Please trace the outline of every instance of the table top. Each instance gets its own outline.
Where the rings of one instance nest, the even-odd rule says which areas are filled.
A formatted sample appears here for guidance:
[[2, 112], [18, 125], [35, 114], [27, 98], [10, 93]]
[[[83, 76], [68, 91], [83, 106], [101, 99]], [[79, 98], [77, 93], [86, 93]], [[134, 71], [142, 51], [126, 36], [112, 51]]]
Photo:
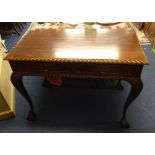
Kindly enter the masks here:
[[16, 45], [6, 57], [5, 59], [11, 61], [28, 61], [63, 62], [86, 62], [105, 63], [139, 64], [148, 64], [147, 58], [146, 58], [142, 48], [141, 48], [138, 40], [134, 30], [130, 29], [116, 29], [112, 30], [104, 29], [69, 29], [59, 30], [48, 28], [49, 29], [42, 28], [44, 29], [35, 29], [28, 32]]

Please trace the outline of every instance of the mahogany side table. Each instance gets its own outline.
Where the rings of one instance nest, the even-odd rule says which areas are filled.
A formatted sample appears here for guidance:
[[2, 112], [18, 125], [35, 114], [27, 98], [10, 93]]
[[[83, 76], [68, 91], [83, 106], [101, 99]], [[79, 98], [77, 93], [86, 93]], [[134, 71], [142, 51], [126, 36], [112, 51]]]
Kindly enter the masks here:
[[37, 28], [39, 29], [34, 29], [28, 32], [18, 43], [6, 57], [5, 60], [8, 60], [12, 68], [13, 72], [11, 78], [11, 80], [16, 89], [23, 95], [29, 104], [30, 110], [27, 119], [32, 121], [35, 117], [32, 101], [25, 88], [22, 81], [22, 76], [29, 76], [33, 75], [40, 76], [68, 77], [93, 78], [104, 78], [120, 80], [124, 80], [128, 81], [131, 85], [131, 90], [127, 99], [124, 106], [121, 122], [121, 126], [128, 129], [129, 125], [126, 115], [128, 107], [132, 102], [139, 94], [143, 88], [143, 84], [140, 76], [144, 65], [148, 64], [147, 58], [146, 58], [142, 48], [141, 48], [134, 30], [130, 29], [118, 29], [114, 30], [98, 29], [100, 30], [92, 29], [72, 29], [56, 30], [49, 28]]

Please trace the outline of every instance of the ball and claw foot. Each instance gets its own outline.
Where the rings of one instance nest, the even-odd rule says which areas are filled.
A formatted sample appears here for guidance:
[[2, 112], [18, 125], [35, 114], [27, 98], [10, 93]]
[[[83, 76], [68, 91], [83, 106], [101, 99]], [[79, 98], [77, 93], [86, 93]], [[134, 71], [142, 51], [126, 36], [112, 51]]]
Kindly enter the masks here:
[[123, 86], [122, 86], [121, 82], [118, 82], [116, 86], [114, 87], [118, 90], [123, 90]]
[[121, 127], [124, 128], [129, 128], [130, 126], [126, 118], [127, 117], [123, 117], [120, 123]]
[[36, 117], [36, 113], [32, 112], [31, 110], [28, 114], [27, 119], [29, 121], [34, 121]]

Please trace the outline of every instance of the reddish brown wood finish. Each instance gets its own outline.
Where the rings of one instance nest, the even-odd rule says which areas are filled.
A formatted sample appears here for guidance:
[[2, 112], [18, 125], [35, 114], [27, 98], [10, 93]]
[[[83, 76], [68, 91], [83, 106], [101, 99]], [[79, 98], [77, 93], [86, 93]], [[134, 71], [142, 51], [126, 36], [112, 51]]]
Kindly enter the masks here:
[[74, 62], [86, 62], [89, 60], [92, 62], [104, 63], [139, 64], [146, 64], [147, 61], [144, 55], [143, 51], [139, 45], [135, 32], [131, 29], [109, 30], [102, 29], [98, 30], [93, 29], [89, 30], [79, 29], [81, 30], [73, 29], [68, 29], [59, 31], [51, 29], [39, 29], [31, 31], [13, 48], [11, 53], [7, 56], [6, 60], [15, 60], [42, 61], [55, 62], [53, 61]]
[[36, 75], [45, 76], [49, 75], [63, 77], [80, 77], [84, 78], [88, 77], [93, 78], [108, 78], [113, 79], [124, 80], [128, 81], [131, 85], [131, 91], [123, 109], [123, 116], [121, 122], [122, 127], [129, 127], [126, 116], [127, 108], [131, 103], [139, 94], [142, 89], [143, 85], [140, 76], [142, 71], [143, 65], [148, 64], [148, 62], [141, 47], [140, 46], [135, 33], [132, 29], [118, 30], [78, 30], [72, 29], [59, 31], [50, 29], [38, 29], [29, 32], [16, 46], [7, 56], [5, 59], [9, 61], [13, 70], [12, 78], [11, 79], [14, 85], [23, 95], [27, 100], [29, 102], [31, 111], [30, 110], [29, 120], [33, 119], [33, 106], [31, 101], [22, 83], [22, 76], [27, 75]]

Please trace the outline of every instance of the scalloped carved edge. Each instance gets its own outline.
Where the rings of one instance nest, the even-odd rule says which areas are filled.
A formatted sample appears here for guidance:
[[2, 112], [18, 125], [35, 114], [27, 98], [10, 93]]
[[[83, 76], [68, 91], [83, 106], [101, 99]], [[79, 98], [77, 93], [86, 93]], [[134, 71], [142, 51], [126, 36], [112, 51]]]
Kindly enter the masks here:
[[147, 61], [135, 60], [137, 59], [133, 60], [122, 60], [106, 59], [78, 59], [68, 58], [70, 59], [66, 58], [33, 58], [21, 57], [23, 58], [19, 57], [16, 57], [12, 56], [14, 57], [8, 56], [8, 57], [6, 56], [5, 60], [12, 61], [30, 61], [45, 62], [67, 62], [71, 63], [72, 61], [73, 63], [76, 62], [82, 63], [80, 62], [86, 63], [90, 63], [88, 62], [95, 63], [107, 63], [122, 64], [140, 64], [145, 65], [143, 64], [148, 64], [148, 62]]

